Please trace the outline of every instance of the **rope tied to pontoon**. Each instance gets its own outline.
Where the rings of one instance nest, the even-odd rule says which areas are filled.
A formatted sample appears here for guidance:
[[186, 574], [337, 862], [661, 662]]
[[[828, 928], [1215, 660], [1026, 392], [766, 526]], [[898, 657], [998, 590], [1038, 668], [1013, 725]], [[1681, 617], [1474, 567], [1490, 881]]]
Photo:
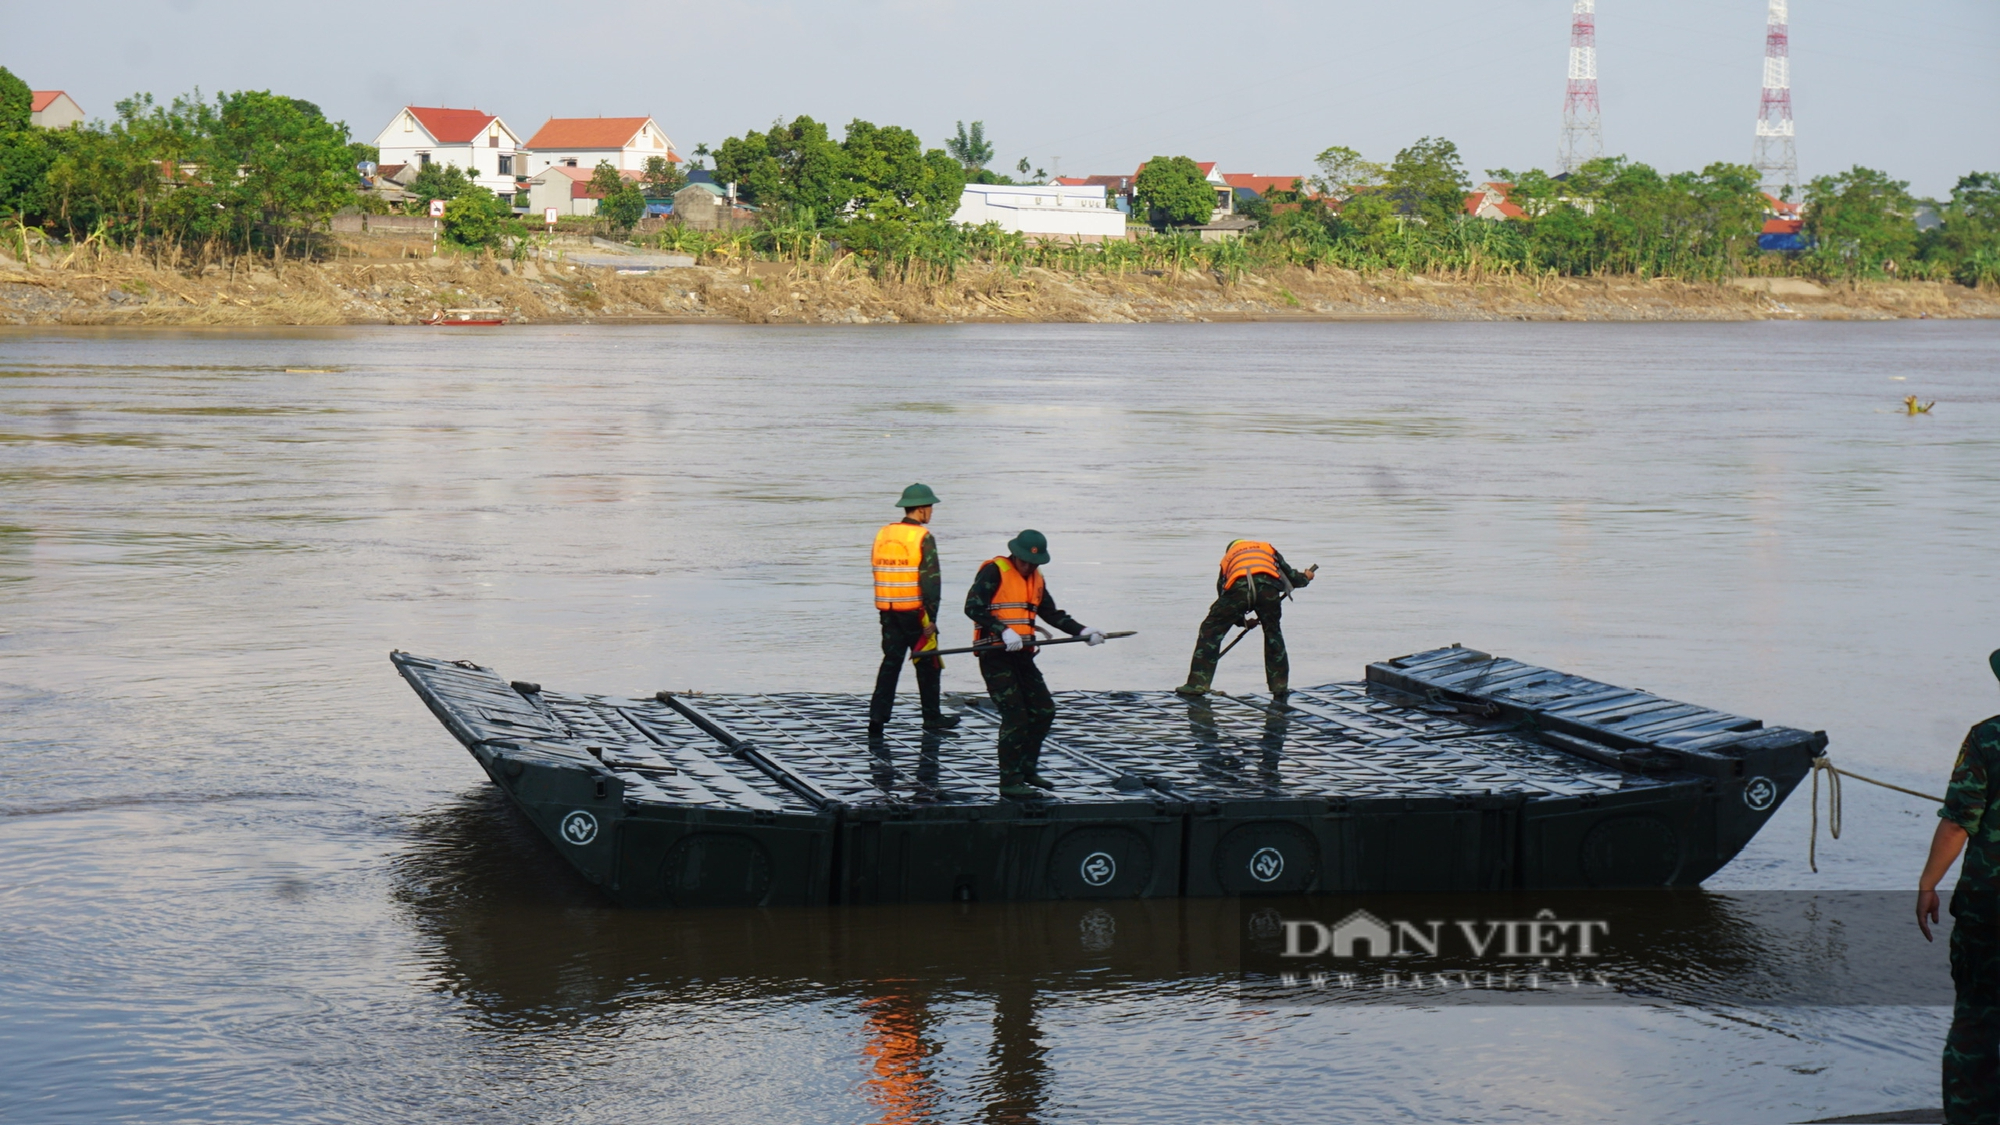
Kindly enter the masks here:
[[1831, 839], [1838, 840], [1841, 834], [1842, 815], [1841, 778], [1845, 777], [1925, 800], [1943, 803], [1943, 798], [1923, 793], [1862, 775], [1833, 766], [1828, 756], [1821, 754], [1812, 759], [1811, 831], [1809, 838], [1809, 865], [1816, 874], [1816, 846], [1819, 823], [1819, 777], [1822, 772], [1828, 774], [1828, 826]]

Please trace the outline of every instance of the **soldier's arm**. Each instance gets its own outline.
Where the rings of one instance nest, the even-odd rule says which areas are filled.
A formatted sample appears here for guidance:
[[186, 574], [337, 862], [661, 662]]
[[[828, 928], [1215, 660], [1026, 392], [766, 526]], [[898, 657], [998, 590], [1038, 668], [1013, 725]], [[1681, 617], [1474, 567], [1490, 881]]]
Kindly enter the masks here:
[[1971, 834], [1978, 831], [1986, 813], [1989, 764], [2000, 757], [2000, 730], [1991, 719], [1972, 728], [1966, 737], [1953, 770], [1943, 806], [1938, 811], [1940, 819], [1919, 882], [1916, 910], [1917, 924], [1927, 940], [1931, 939], [1930, 925], [1939, 919], [1939, 901], [1935, 888], [1964, 847]]
[[1296, 588], [1303, 588], [1312, 581], [1313, 575], [1296, 569], [1290, 566], [1281, 554], [1273, 548], [1273, 557], [1280, 572], [1284, 574], [1289, 582]]
[[989, 561], [980, 568], [966, 598], [964, 609], [966, 615], [977, 625], [994, 634], [998, 634], [1003, 628], [991, 613], [991, 603], [999, 588], [1001, 576], [997, 565]]
[[1226, 570], [1219, 567], [1216, 585], [1216, 590], [1218, 597], [1226, 593], [1228, 586], [1227, 578], [1228, 574]]
[[927, 532], [922, 540], [919, 570], [920, 599], [924, 610], [933, 624], [937, 622], [941, 599], [941, 568], [934, 537]]
[[1038, 615], [1042, 620], [1073, 637], [1080, 634], [1085, 627], [1059, 608], [1045, 587], [1038, 610]]

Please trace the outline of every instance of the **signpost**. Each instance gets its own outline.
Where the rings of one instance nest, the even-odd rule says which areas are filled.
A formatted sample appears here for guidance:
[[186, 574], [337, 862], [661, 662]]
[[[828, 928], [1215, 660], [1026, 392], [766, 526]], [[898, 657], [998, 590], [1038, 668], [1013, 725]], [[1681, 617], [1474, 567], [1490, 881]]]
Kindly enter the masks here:
[[432, 199], [429, 204], [429, 213], [433, 220], [433, 252], [435, 256], [438, 244], [439, 221], [445, 213], [445, 201], [441, 199]]
[[552, 236], [554, 227], [556, 224], [558, 216], [558, 209], [552, 205], [544, 209], [544, 220], [548, 229], [548, 233]]

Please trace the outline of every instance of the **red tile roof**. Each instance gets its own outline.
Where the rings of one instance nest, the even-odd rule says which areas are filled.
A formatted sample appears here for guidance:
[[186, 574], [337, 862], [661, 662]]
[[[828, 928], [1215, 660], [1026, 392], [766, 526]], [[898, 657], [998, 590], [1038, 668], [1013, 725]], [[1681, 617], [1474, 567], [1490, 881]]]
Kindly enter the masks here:
[[1787, 219], [1775, 218], [1766, 220], [1763, 225], [1761, 233], [1768, 234], [1797, 234], [1802, 231], [1803, 223], [1802, 219]]
[[31, 91], [31, 112], [40, 112], [48, 108], [58, 96], [63, 96], [64, 91]]
[[601, 118], [550, 119], [522, 146], [528, 149], [576, 148], [581, 149], [616, 149], [625, 147], [651, 119], [647, 117], [627, 117]]
[[1307, 188], [1307, 177], [1300, 175], [1261, 175], [1234, 173], [1224, 173], [1223, 180], [1233, 188], [1247, 188], [1261, 195], [1273, 189], [1291, 191], [1295, 182], [1302, 188]]
[[476, 140], [484, 131], [490, 122], [496, 120], [495, 116], [476, 110], [408, 106], [406, 110], [419, 121], [437, 142], [448, 144], [463, 144]]
[[[1217, 162], [1197, 162], [1196, 166], [1205, 178], [1211, 174]], [[1132, 175], [1132, 179], [1136, 180], [1137, 176], [1145, 169], [1147, 163], [1141, 163]]]

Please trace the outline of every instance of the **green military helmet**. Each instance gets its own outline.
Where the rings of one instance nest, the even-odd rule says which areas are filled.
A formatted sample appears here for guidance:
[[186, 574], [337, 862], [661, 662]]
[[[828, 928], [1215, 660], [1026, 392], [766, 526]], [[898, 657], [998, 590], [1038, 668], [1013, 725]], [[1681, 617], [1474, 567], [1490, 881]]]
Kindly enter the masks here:
[[922, 483], [916, 483], [906, 487], [896, 505], [906, 510], [919, 507], [934, 506], [940, 502], [931, 489]]
[[2000, 677], [2000, 650], [1996, 650], [1989, 655], [1989, 664], [1996, 677]]
[[1047, 547], [1047, 538], [1039, 531], [1028, 529], [1023, 531], [1008, 543], [1010, 555], [1036, 566], [1047, 565], [1051, 559]]

